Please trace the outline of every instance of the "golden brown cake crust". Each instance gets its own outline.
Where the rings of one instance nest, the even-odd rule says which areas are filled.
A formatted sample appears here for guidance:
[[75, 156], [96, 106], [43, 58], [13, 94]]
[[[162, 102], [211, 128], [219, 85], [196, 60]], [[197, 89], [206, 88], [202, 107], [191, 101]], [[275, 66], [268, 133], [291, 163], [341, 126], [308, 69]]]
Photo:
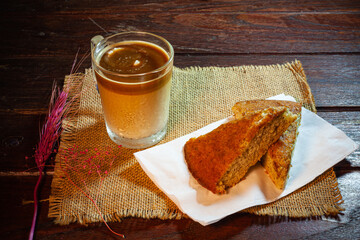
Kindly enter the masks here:
[[273, 107], [247, 115], [240, 119], [231, 121], [220, 126], [211, 132], [196, 138], [192, 138], [186, 143], [184, 148], [185, 158], [189, 171], [200, 184], [214, 193], [218, 193], [217, 184], [236, 158], [242, 154], [247, 148], [251, 141], [259, 130], [261, 128], [277, 117], [285, 112], [288, 108], [281, 106], [277, 107]]
[[251, 113], [265, 109], [271, 107], [279, 107], [281, 106], [288, 107], [291, 112], [295, 114], [300, 114], [302, 105], [299, 103], [290, 101], [272, 100], [247, 100], [249, 101], [244, 101], [238, 102], [232, 107], [232, 111], [237, 119], [239, 119], [245, 115]]

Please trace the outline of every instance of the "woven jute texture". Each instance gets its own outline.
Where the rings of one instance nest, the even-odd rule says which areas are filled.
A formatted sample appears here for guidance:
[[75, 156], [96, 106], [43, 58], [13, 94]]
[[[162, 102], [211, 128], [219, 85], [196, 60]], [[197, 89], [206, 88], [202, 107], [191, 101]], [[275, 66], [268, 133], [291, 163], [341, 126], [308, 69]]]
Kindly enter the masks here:
[[[108, 137], [105, 128], [100, 100], [92, 75], [92, 71], [88, 69], [85, 73], [66, 77], [65, 84], [78, 84], [76, 92], [71, 93], [79, 99], [74, 104], [75, 111], [62, 121], [64, 128], [57, 157], [50, 199], [49, 217], [54, 217], [56, 223], [65, 224], [73, 222], [86, 223], [101, 221], [118, 221], [122, 218], [131, 216], [145, 218], [178, 219], [186, 216], [177, 207], [148, 177], [132, 155], [136, 151], [116, 146]], [[168, 132], [162, 143], [169, 141], [198, 129], [206, 125], [231, 115], [231, 108], [238, 100], [261, 99], [283, 93], [292, 96], [310, 110], [316, 112], [315, 104], [302, 67], [299, 61], [280, 65], [258, 66], [218, 67], [193, 67], [182, 69], [175, 67], [173, 73], [169, 123]], [[250, 208], [243, 211], [261, 215], [278, 215], [292, 217], [308, 217], [340, 213], [342, 198], [337, 185], [337, 180], [332, 168], [312, 182], [290, 195], [270, 204]]]

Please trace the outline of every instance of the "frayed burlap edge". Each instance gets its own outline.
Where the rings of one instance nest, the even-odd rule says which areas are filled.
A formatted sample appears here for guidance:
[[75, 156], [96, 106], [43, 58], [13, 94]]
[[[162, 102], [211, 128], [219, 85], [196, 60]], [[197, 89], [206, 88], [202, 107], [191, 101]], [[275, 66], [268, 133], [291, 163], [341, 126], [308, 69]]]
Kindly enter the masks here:
[[[62, 151], [71, 147], [71, 143], [74, 138], [74, 132], [76, 132], [77, 120], [76, 114], [80, 106], [80, 93], [75, 90], [81, 91], [85, 74], [81, 73], [77, 73], [65, 77], [63, 89], [70, 89], [68, 100], [72, 99], [71, 107], [69, 111], [66, 115], [62, 122], [62, 132], [58, 152]], [[55, 222], [59, 224], [67, 224], [74, 221], [63, 221], [61, 211], [59, 204], [63, 198], [62, 186], [65, 180], [65, 179], [61, 177], [61, 171], [54, 171], [53, 180], [51, 186], [51, 193], [49, 197], [49, 210], [48, 217], [52, 218], [56, 218]], [[55, 159], [55, 169], [61, 169], [59, 160]], [[79, 222], [83, 222], [81, 217], [76, 216]]]
[[313, 95], [309, 86], [307, 82], [307, 79], [304, 70], [300, 61], [296, 60], [295, 61], [291, 63], [287, 63], [285, 66], [291, 70], [298, 82], [300, 86], [302, 94], [303, 94], [305, 100], [307, 101], [302, 102], [302, 105], [306, 108], [315, 113], [317, 112], [315, 105], [315, 101]]
[[[179, 210], [145, 210], [147, 211], [139, 210], [123, 210], [121, 211], [115, 211], [112, 213], [102, 214], [103, 219], [107, 222], [120, 222], [125, 217], [134, 217], [148, 219], [153, 219], [155, 218], [163, 220], [178, 220], [184, 218], [189, 218]], [[101, 221], [98, 216], [91, 216], [87, 214], [67, 215], [64, 216], [56, 213], [56, 211], [47, 217], [55, 218], [54, 223], [61, 225], [67, 225], [73, 223], [78, 223], [84, 225], [88, 225], [88, 224]]]

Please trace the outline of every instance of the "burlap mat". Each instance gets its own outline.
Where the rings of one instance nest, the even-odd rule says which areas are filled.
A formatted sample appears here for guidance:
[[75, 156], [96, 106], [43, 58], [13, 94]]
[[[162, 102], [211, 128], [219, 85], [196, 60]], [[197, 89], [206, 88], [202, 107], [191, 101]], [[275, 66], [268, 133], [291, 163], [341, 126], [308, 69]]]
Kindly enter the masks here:
[[[56, 223], [65, 224], [72, 222], [87, 223], [101, 221], [99, 210], [106, 221], [115, 221], [128, 216], [147, 218], [176, 219], [186, 217], [166, 195], [157, 188], [144, 172], [133, 156], [134, 150], [119, 148], [108, 138], [105, 128], [99, 96], [96, 90], [91, 71], [87, 70], [85, 74], [74, 76], [82, 85], [76, 113], [63, 121], [65, 127], [62, 137], [59, 152], [57, 156], [50, 200], [49, 217], [55, 217]], [[252, 99], [262, 99], [275, 95], [283, 93], [293, 96], [307, 108], [315, 112], [315, 104], [302, 67], [299, 61], [279, 65], [264, 66], [216, 67], [193, 67], [184, 69], [174, 68], [168, 134], [162, 142], [166, 142], [196, 130], [208, 124], [231, 115], [231, 107], [236, 101]], [[244, 211], [260, 215], [279, 215], [291, 217], [303, 217], [318, 216], [326, 214], [337, 214], [342, 210], [340, 206], [342, 199], [337, 184], [337, 180], [332, 168], [311, 183], [290, 195], [273, 203], [263, 206], [253, 207]], [[84, 167], [79, 163], [77, 171], [69, 171], [64, 160], [72, 157], [78, 161], [83, 161]], [[102, 174], [94, 174], [87, 167], [91, 161], [100, 161], [99, 168], [92, 168]], [[98, 210], [87, 196], [92, 198], [97, 204]], [[69, 82], [69, 76], [64, 83]]]

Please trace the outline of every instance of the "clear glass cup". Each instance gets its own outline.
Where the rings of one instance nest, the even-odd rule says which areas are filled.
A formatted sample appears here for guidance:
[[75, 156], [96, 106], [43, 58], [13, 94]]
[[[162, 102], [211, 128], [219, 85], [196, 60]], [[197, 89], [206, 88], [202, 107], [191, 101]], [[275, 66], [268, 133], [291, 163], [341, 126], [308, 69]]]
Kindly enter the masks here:
[[[173, 69], [174, 51], [170, 43], [165, 39], [154, 34], [143, 32], [123, 32], [104, 38], [101, 36], [96, 36], [91, 40], [92, 48], [92, 66], [100, 95], [107, 132], [110, 138], [117, 144], [129, 148], [145, 148], [154, 145], [164, 138], [167, 130], [167, 125], [169, 113], [169, 109], [172, 69]], [[148, 72], [138, 73], [120, 73], [116, 71], [107, 69], [100, 65], [101, 58], [110, 49], [128, 42], [145, 44], [149, 44], [157, 49], [167, 55], [167, 61], [161, 66]], [[139, 63], [136, 59], [134, 65]]]

